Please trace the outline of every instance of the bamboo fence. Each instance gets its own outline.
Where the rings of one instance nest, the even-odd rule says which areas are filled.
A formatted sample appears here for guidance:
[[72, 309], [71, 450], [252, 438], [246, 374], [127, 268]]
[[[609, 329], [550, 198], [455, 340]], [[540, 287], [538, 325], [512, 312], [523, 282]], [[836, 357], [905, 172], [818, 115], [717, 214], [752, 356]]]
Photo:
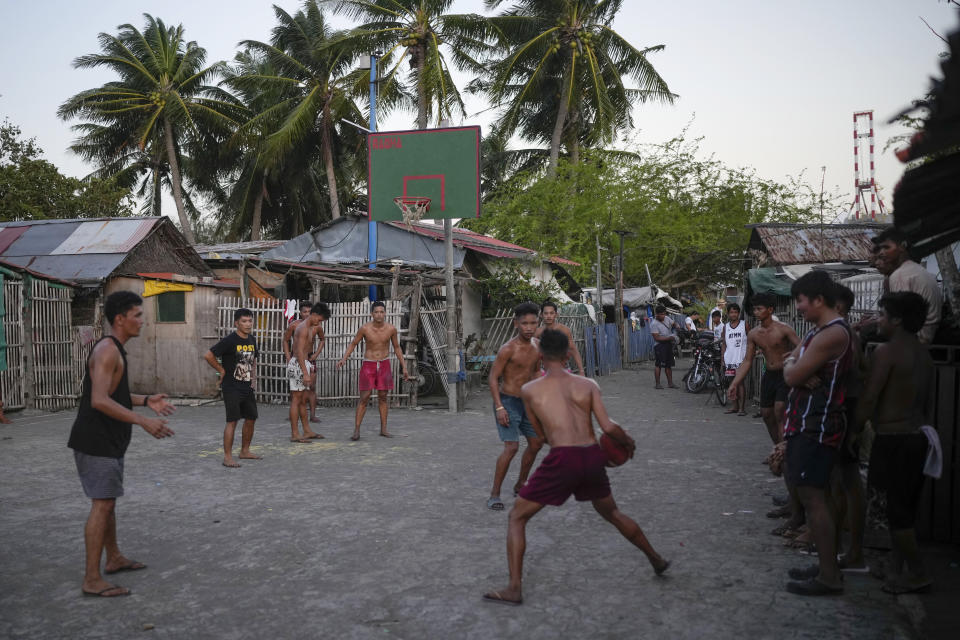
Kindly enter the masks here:
[[23, 281], [4, 276], [3, 281], [3, 323], [6, 346], [6, 357], [7, 367], [5, 371], [0, 372], [0, 391], [5, 409], [21, 409], [26, 406], [24, 381], [23, 334], [22, 296], [23, 292]]
[[[282, 339], [283, 333], [289, 324], [283, 313], [284, 301], [272, 299], [246, 299], [221, 297], [218, 306], [218, 335], [223, 338], [234, 330], [234, 312], [243, 306], [254, 312], [254, 334], [259, 351], [257, 366], [257, 401], [268, 404], [288, 404], [289, 392]], [[329, 303], [331, 316], [323, 325], [326, 343], [317, 360], [317, 401], [322, 406], [353, 406], [359, 398], [357, 379], [362, 362], [362, 345], [355, 350], [342, 369], [337, 369], [336, 365], [362, 325], [371, 320], [369, 302]], [[397, 362], [391, 361], [395, 388], [387, 395], [392, 406], [409, 406], [409, 396], [403, 386], [401, 370]], [[397, 327], [401, 335], [402, 303], [396, 300], [385, 301], [387, 314], [386, 321]], [[391, 358], [395, 360], [391, 345]]]
[[42, 280], [30, 278], [26, 280], [32, 290], [29, 305], [32, 334], [33, 363], [32, 370], [34, 407], [47, 410], [59, 410], [74, 407], [79, 394], [74, 365], [74, 348], [75, 340], [71, 323], [72, 290], [64, 286], [52, 284]]
[[424, 301], [420, 311], [420, 322], [427, 342], [424, 351], [429, 353], [438, 372], [445, 394], [449, 394], [448, 368], [446, 358], [447, 335], [446, 330], [446, 310], [444, 301], [431, 303]]

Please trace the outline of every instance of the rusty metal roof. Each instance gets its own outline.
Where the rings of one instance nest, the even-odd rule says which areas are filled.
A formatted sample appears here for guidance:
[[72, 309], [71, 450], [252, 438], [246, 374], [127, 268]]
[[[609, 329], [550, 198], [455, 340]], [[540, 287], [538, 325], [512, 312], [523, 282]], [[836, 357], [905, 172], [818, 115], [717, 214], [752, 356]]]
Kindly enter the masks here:
[[752, 229], [748, 248], [762, 253], [759, 266], [814, 264], [837, 262], [865, 262], [869, 261], [872, 245], [871, 239], [888, 225], [869, 223], [819, 225], [813, 224], [793, 224], [777, 223], [746, 225]]
[[198, 244], [193, 247], [203, 259], [223, 259], [227, 260], [255, 256], [284, 244], [286, 240], [261, 240], [257, 241], [251, 241], [215, 244]]
[[0, 222], [0, 258], [9, 263], [52, 277], [79, 283], [98, 282], [108, 277], [124, 260], [130, 251], [148, 235], [163, 218], [157, 217], [139, 218], [113, 218]]

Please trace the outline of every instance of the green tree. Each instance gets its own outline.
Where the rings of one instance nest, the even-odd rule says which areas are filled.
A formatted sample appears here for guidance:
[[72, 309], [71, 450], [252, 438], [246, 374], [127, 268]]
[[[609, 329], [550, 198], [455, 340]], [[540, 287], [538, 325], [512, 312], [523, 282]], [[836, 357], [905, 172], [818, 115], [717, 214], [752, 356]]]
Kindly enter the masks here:
[[[92, 128], [82, 126], [77, 130], [83, 135], [76, 145], [104, 145], [98, 150], [89, 147], [90, 157], [96, 157], [104, 166], [125, 156], [121, 163], [126, 169], [138, 156], [143, 162], [157, 161], [161, 148], [169, 173], [169, 181], [182, 230], [189, 241], [194, 243], [194, 236], [184, 200], [180, 149], [201, 134], [201, 127], [211, 130], [228, 130], [237, 124], [232, 115], [235, 105], [221, 99], [222, 93], [208, 83], [223, 69], [222, 61], [205, 67], [206, 51], [194, 42], [185, 42], [183, 25], [171, 27], [145, 13], [145, 26], [143, 33], [131, 24], [120, 25], [118, 35], [102, 33], [98, 36], [101, 52], [75, 58], [73, 66], [80, 69], [106, 67], [115, 72], [119, 79], [74, 95], [60, 106], [58, 114], [62, 119], [83, 118], [100, 127]], [[129, 154], [132, 147], [149, 152], [145, 157]], [[155, 183], [159, 181], [160, 171], [156, 168], [153, 172]]]
[[[625, 242], [624, 280], [629, 286], [647, 284], [646, 264], [659, 286], [693, 288], [739, 279], [744, 250], [749, 236], [746, 224], [764, 222], [799, 222], [813, 220], [820, 198], [799, 180], [786, 184], [760, 179], [750, 170], [728, 168], [715, 159], [700, 159], [697, 141], [687, 142], [680, 138], [647, 149], [639, 156], [614, 158], [589, 151], [577, 166], [561, 159], [556, 176], [511, 181], [486, 205], [483, 218], [462, 222], [464, 226], [534, 249], [543, 257], [558, 255], [581, 263], [570, 271], [579, 282], [593, 282], [591, 268], [596, 260], [596, 240], [614, 256], [619, 245], [615, 230], [625, 229], [636, 233]], [[610, 282], [613, 278], [614, 265], [607, 261], [600, 266]]]
[[26, 220], [52, 218], [73, 218], [122, 216], [131, 214], [130, 191], [113, 182], [94, 179], [84, 181], [63, 175], [54, 165], [42, 158], [42, 151], [33, 139], [23, 139], [20, 128], [5, 120], [0, 127], [0, 220]]
[[[243, 41], [255, 63], [242, 68], [228, 79], [228, 85], [243, 93], [253, 114], [238, 130], [241, 136], [255, 140], [256, 168], [265, 175], [292, 153], [312, 153], [312, 149], [297, 148], [319, 142], [315, 148], [321, 158], [326, 178], [332, 219], [340, 217], [341, 211], [335, 157], [345, 139], [359, 152], [360, 138], [351, 130], [342, 130], [341, 119], [360, 120], [363, 116], [350, 97], [346, 76], [355, 58], [343, 38], [331, 29], [315, 0], [308, 0], [301, 11], [292, 16], [280, 7], [273, 6], [277, 21], [270, 43], [251, 40]], [[262, 197], [263, 189], [255, 189], [258, 197]]]
[[[632, 127], [632, 104], [649, 100], [672, 103], [676, 97], [648, 60], [649, 54], [663, 50], [663, 44], [638, 50], [610, 26], [622, 5], [622, 0], [517, 0], [513, 7], [490, 19], [508, 53], [490, 67], [489, 79], [473, 85], [476, 90], [487, 90], [493, 102], [507, 104], [503, 124], [508, 135], [519, 129], [524, 138], [549, 140], [548, 176], [555, 175], [562, 143], [576, 163], [581, 142], [596, 147], [610, 143], [618, 131]], [[486, 0], [487, 8], [498, 8], [504, 0]], [[624, 86], [623, 77], [631, 78], [639, 87]]]
[[[466, 116], [461, 95], [450, 73], [450, 61], [459, 69], [480, 73], [484, 69], [476, 56], [489, 50], [490, 29], [486, 18], [477, 14], [446, 14], [454, 0], [323, 0], [334, 6], [334, 11], [364, 22], [345, 36], [354, 49], [368, 54], [380, 49], [385, 53], [378, 61], [378, 67], [386, 70], [386, 77], [380, 84], [379, 105], [391, 107], [406, 101], [413, 94], [418, 129], [425, 129], [429, 120], [439, 121], [454, 114]], [[408, 61], [412, 93], [404, 84], [402, 66], [404, 59]], [[362, 72], [354, 76], [360, 89], [366, 87], [367, 77]]]

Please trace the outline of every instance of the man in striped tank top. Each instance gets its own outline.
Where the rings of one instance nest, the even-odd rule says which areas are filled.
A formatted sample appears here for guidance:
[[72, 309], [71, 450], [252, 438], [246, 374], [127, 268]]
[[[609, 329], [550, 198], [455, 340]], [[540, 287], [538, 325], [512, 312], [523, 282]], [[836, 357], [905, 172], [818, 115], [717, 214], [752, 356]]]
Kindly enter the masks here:
[[835, 516], [828, 502], [826, 490], [839, 447], [843, 439], [847, 423], [845, 408], [847, 373], [853, 362], [852, 336], [849, 327], [836, 311], [836, 287], [826, 272], [812, 271], [794, 282], [791, 289], [799, 313], [814, 326], [784, 363], [784, 379], [791, 388], [788, 396], [784, 432], [786, 441], [785, 472], [788, 482], [796, 488], [806, 513], [807, 523], [817, 550], [819, 562], [815, 576], [804, 570], [791, 570], [791, 576], [797, 580], [787, 583], [787, 591], [801, 595], [823, 595], [843, 592], [842, 580], [836, 557]]

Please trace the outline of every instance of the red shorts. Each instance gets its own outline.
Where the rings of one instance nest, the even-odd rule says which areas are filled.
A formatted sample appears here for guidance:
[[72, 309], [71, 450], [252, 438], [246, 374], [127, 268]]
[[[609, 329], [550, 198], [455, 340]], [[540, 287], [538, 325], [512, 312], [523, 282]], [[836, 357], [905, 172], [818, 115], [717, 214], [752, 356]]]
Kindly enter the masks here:
[[389, 359], [378, 361], [364, 360], [359, 373], [359, 391], [378, 390], [393, 390], [393, 382], [391, 364]]
[[524, 487], [519, 492], [520, 497], [542, 504], [560, 506], [572, 495], [579, 501], [595, 500], [609, 496], [611, 492], [606, 470], [607, 455], [597, 443], [596, 445], [586, 446], [553, 447]]

